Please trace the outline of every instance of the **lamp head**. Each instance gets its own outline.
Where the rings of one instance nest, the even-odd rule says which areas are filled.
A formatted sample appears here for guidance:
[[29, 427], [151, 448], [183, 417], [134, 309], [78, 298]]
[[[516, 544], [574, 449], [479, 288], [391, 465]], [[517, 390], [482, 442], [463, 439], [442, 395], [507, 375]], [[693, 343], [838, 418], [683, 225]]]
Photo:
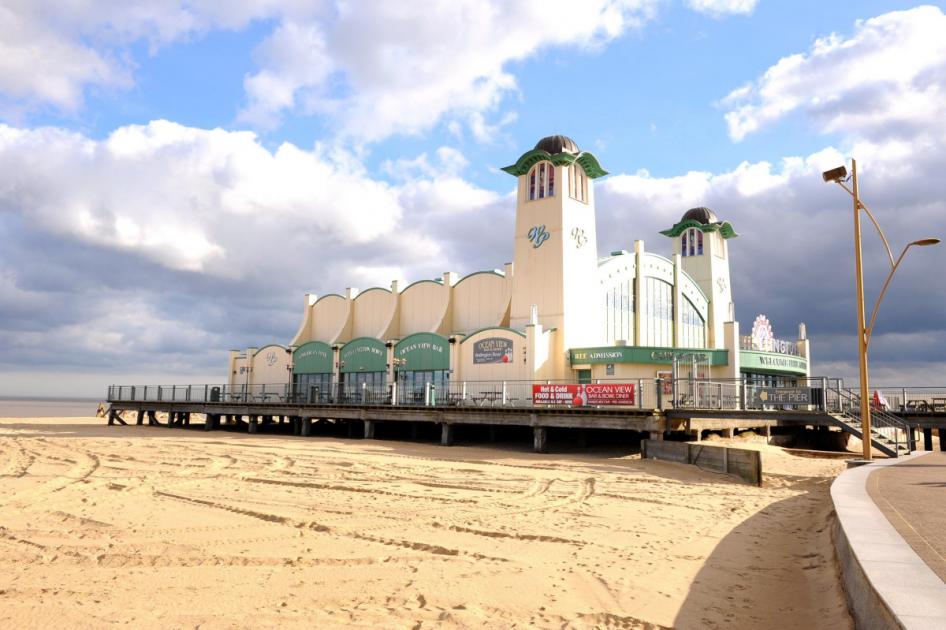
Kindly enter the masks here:
[[939, 244], [941, 241], [937, 238], [927, 238], [925, 239], [921, 239], [910, 243], [910, 245], [921, 246], [930, 246]]
[[843, 165], [836, 168], [823, 172], [823, 178], [825, 182], [839, 182], [847, 178], [847, 169]]

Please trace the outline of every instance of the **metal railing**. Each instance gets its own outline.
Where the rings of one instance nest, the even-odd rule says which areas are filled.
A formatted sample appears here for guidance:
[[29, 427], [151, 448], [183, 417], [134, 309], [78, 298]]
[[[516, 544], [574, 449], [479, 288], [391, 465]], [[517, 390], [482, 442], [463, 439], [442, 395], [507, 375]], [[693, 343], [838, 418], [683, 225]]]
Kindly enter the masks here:
[[[850, 390], [844, 389], [841, 379], [792, 377], [772, 383], [760, 383], [739, 379], [602, 379], [587, 383], [571, 381], [456, 381], [416, 383], [354, 384], [336, 381], [303, 387], [286, 383], [243, 385], [115, 385], [108, 388], [108, 401], [113, 402], [184, 402], [214, 404], [295, 405], [315, 405], [445, 407], [449, 406], [468, 407], [617, 407], [645, 410], [692, 409], [719, 410], [794, 410], [840, 412], [853, 409]], [[587, 389], [596, 384], [604, 387]]]
[[[902, 444], [909, 450], [909, 426], [901, 419], [887, 411], [874, 405], [872, 400], [870, 415], [872, 432], [884, 438], [894, 445], [894, 450], [899, 450]], [[839, 393], [841, 403], [838, 414], [857, 424], [861, 423], [860, 398], [859, 389], [846, 389], [842, 388]]]

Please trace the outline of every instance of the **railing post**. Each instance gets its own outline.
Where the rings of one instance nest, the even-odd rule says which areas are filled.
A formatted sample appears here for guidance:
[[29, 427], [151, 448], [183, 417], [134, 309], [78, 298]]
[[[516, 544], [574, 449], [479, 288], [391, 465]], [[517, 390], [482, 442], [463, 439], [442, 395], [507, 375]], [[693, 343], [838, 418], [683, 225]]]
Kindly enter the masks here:
[[638, 408], [643, 409], [644, 404], [644, 400], [643, 379], [638, 378]]
[[186, 401], [189, 402], [191, 401], [191, 396], [192, 386], [188, 384], [186, 392]]
[[147, 400], [148, 386], [144, 386], [143, 397], [143, 401], [147, 402]]
[[131, 400], [134, 401], [135, 401], [136, 388], [135, 386], [131, 386]]
[[468, 382], [464, 381], [462, 383], [461, 398], [464, 402], [464, 404], [467, 398], [467, 383]]
[[741, 410], [747, 410], [748, 406], [747, 378], [745, 374], [740, 374], [740, 397], [739, 395], [740, 402], [740, 406]]
[[430, 406], [430, 389], [431, 385], [429, 382], [425, 382], [424, 393], [424, 406]]
[[828, 411], [828, 407], [827, 394], [828, 390], [827, 377], [822, 377], [822, 394], [821, 409], [824, 413]]
[[718, 409], [722, 410], [723, 406], [722, 383], [718, 383], [717, 385], [718, 393]]
[[502, 381], [502, 399], [501, 403], [504, 407], [505, 406], [507, 401], [507, 385], [506, 381]]
[[901, 411], [906, 411], [906, 409], [907, 401], [905, 388], [902, 388], [901, 409]]
[[157, 401], [162, 401], [162, 394], [163, 394], [162, 390], [162, 386], [158, 386], [157, 389]]
[[658, 378], [655, 379], [656, 391], [656, 409], [663, 409], [663, 389], [662, 385], [664, 379]]
[[176, 402], [176, 385], [175, 385], [173, 386], [172, 387], [172, 396], [171, 400], [172, 402]]
[[209, 385], [205, 384], [204, 389], [204, 395], [203, 402], [208, 402], [208, 397]]
[[392, 406], [396, 406], [397, 404], [398, 391], [397, 390], [397, 380], [395, 379], [391, 386], [391, 402]]

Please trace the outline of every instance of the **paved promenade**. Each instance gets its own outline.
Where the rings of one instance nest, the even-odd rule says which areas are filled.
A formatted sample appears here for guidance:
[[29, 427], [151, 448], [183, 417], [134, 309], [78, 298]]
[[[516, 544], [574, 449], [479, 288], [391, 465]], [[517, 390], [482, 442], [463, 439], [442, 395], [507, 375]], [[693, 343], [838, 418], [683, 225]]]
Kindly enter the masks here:
[[897, 531], [918, 555], [942, 580], [946, 581], [946, 505], [944, 499], [946, 488], [946, 452], [932, 452], [898, 464], [877, 470], [868, 478], [867, 489], [870, 496]]

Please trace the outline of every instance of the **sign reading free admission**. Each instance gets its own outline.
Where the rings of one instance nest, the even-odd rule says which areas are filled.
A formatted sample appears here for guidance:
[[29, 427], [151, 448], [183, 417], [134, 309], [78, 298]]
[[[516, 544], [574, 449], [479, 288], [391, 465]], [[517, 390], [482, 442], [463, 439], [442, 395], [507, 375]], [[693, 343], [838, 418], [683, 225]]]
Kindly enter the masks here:
[[480, 340], [474, 343], [473, 358], [473, 364], [504, 363], [511, 363], [513, 355], [513, 341], [509, 339], [498, 337], [491, 337]]
[[635, 384], [587, 384], [581, 385], [569, 384], [547, 385], [533, 384], [533, 404], [552, 404], [577, 406], [588, 405], [635, 405]]

